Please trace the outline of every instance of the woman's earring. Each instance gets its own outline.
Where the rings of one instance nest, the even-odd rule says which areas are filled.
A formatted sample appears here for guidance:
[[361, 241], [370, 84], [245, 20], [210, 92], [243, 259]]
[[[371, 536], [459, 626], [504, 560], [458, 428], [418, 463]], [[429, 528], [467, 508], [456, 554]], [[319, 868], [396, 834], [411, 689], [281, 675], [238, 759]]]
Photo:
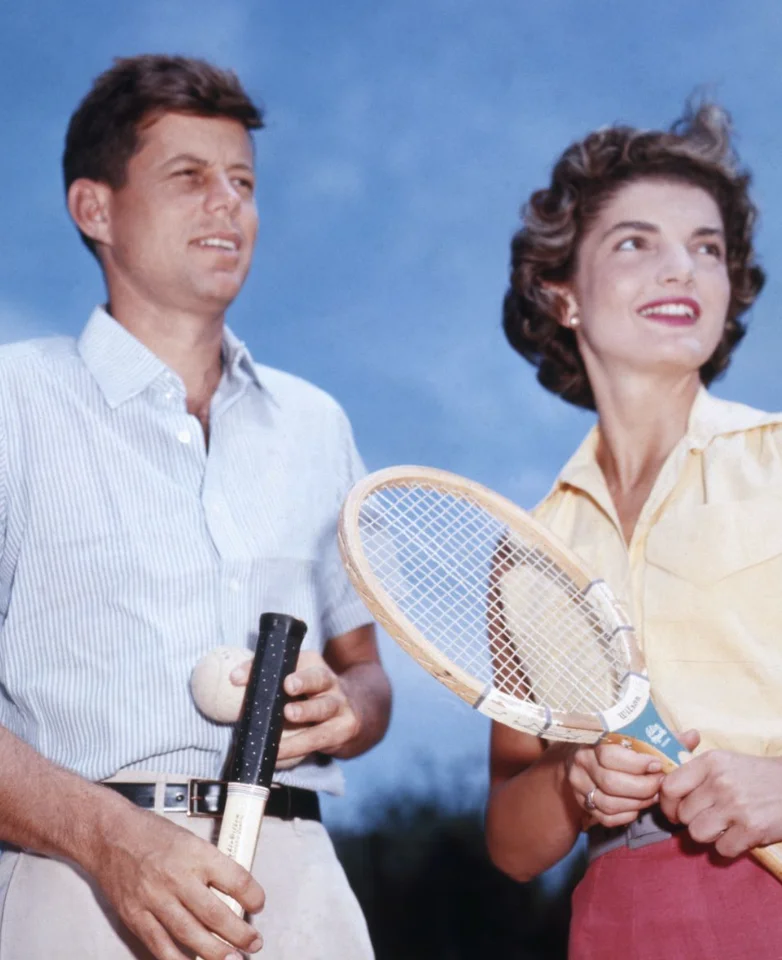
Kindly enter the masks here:
[[569, 327], [573, 329], [577, 328], [580, 324], [580, 320], [577, 315], [573, 315], [568, 322]]

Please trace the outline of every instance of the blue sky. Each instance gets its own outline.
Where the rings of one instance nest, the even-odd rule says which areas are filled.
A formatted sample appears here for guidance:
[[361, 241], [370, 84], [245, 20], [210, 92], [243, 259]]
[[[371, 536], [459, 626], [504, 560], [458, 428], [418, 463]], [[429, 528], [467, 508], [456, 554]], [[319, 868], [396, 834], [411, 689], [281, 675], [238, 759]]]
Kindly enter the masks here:
[[[65, 215], [59, 163], [69, 113], [114, 55], [161, 52], [201, 55], [234, 69], [267, 111], [267, 128], [257, 137], [261, 232], [251, 277], [229, 319], [258, 360], [299, 373], [335, 394], [351, 417], [360, 449], [370, 469], [396, 463], [421, 463], [453, 470], [492, 486], [528, 508], [541, 496], [589, 424], [589, 417], [544, 394], [529, 368], [506, 347], [500, 328], [500, 305], [507, 277], [508, 244], [521, 202], [546, 180], [552, 161], [565, 146], [594, 127], [617, 121], [645, 127], [666, 125], [679, 114], [687, 94], [704, 84], [733, 112], [741, 155], [755, 173], [755, 197], [763, 212], [758, 247], [771, 279], [753, 315], [751, 332], [718, 394], [769, 408], [782, 407], [779, 379], [780, 328], [777, 307], [782, 291], [782, 71], [782, 15], [773, 1], [746, 5], [720, 0], [634, 4], [624, 0], [399, 0], [385, 5], [357, 0], [243, 0], [139, 0], [113, 5], [95, 0], [29, 0], [0, 8], [4, 55], [0, 62], [4, 125], [0, 162], [4, 235], [0, 272], [0, 340], [49, 333], [77, 333], [102, 291], [99, 274]], [[408, 790], [436, 792], [451, 803], [476, 802], [485, 784], [487, 728], [484, 722], [413, 666], [386, 640], [383, 650], [397, 690], [394, 723], [384, 747], [348, 765], [349, 799], [328, 806], [332, 822], [355, 822], [378, 802]]]

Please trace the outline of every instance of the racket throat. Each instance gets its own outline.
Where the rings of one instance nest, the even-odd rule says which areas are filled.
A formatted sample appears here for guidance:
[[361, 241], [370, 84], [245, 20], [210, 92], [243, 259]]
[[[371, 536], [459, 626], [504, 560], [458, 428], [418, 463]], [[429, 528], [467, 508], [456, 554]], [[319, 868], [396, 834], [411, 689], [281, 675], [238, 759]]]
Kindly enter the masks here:
[[[676, 768], [689, 758], [690, 754], [670, 730], [660, 715], [650, 698], [639, 712], [634, 712], [631, 719], [625, 723], [619, 718], [621, 725], [616, 725], [617, 717], [610, 714], [603, 716], [609, 729], [603, 737], [603, 742], [617, 743], [630, 747], [638, 752], [646, 753], [658, 757], [668, 770]], [[609, 727], [613, 720], [613, 730]]]

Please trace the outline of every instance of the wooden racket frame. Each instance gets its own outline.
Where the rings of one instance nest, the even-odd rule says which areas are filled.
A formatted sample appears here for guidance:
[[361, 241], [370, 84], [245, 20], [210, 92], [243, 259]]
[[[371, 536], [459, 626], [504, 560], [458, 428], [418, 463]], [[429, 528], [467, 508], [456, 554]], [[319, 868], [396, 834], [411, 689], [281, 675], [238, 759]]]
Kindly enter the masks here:
[[[556, 738], [595, 744], [611, 728], [592, 714], [555, 711], [543, 705], [522, 701], [489, 685], [481, 685], [469, 674], [454, 664], [431, 643], [405, 615], [375, 575], [364, 551], [359, 524], [360, 510], [368, 497], [389, 487], [424, 485], [458, 497], [466, 495], [554, 560], [580, 590], [595, 582], [575, 555], [551, 537], [548, 531], [514, 503], [475, 481], [439, 469], [409, 465], [387, 468], [368, 475], [355, 485], [344, 502], [338, 523], [338, 544], [347, 573], [362, 600], [378, 622], [408, 654], [433, 676], [469, 704], [497, 721], [537, 736], [556, 733]], [[638, 682], [628, 685], [612, 712], [621, 710], [632, 700], [638, 701], [639, 688], [648, 697], [648, 687], [643, 660], [632, 627], [611, 592], [603, 588], [598, 603], [609, 622], [622, 629], [628, 671]]]

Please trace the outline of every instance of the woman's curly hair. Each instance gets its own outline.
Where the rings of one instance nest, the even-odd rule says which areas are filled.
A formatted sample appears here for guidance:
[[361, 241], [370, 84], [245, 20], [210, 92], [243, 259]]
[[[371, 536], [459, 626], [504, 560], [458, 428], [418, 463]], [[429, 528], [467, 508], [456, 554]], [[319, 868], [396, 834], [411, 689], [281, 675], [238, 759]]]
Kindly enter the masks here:
[[711, 102], [689, 107], [669, 131], [643, 131], [623, 126], [604, 127], [569, 147], [554, 166], [549, 187], [535, 192], [522, 211], [523, 226], [511, 240], [511, 281], [503, 302], [503, 329], [512, 347], [538, 368], [538, 382], [574, 405], [595, 410], [594, 398], [574, 332], [561, 324], [566, 304], [558, 290], [573, 279], [581, 239], [601, 209], [626, 184], [648, 178], [693, 184], [713, 196], [722, 214], [726, 239], [726, 259], [731, 293], [722, 340], [699, 373], [706, 386], [727, 369], [733, 351], [747, 331], [740, 317], [752, 304], [764, 285], [765, 274], [755, 261], [752, 239], [758, 213], [748, 194], [750, 176], [740, 165], [731, 143], [731, 121], [726, 111]]

